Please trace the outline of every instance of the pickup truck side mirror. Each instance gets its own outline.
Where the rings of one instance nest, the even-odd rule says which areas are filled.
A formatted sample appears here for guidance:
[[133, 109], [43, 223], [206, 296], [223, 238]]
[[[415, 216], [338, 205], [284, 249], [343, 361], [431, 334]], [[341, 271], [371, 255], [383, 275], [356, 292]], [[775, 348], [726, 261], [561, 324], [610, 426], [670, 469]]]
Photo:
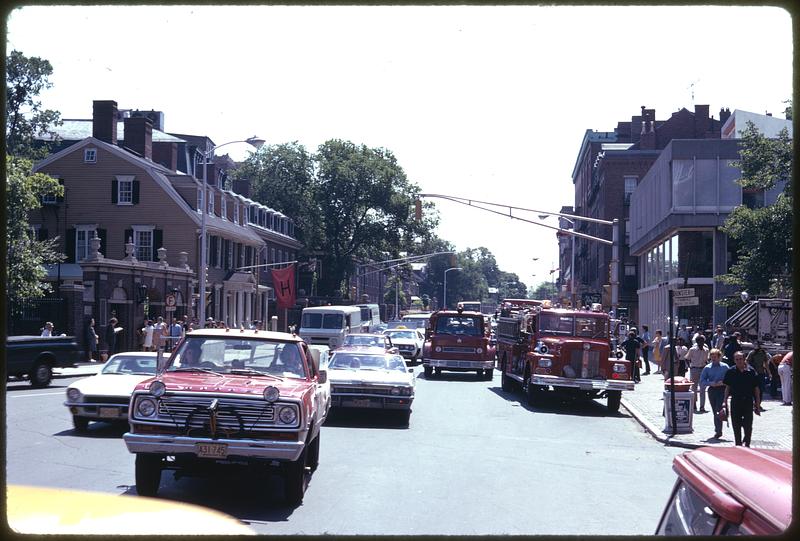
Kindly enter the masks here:
[[318, 382], [319, 384], [323, 384], [327, 382], [327, 371], [323, 369], [319, 371], [318, 376]]

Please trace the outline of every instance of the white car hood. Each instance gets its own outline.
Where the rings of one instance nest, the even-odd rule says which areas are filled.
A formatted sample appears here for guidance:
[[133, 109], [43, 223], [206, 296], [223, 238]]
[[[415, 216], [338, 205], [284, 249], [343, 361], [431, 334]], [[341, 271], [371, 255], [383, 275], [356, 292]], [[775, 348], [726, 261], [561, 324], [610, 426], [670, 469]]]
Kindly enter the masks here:
[[98, 374], [77, 381], [69, 386], [77, 389], [84, 395], [107, 396], [130, 396], [137, 384], [143, 381], [154, 377], [154, 375], [136, 375], [128, 374], [110, 375]]
[[370, 370], [348, 369], [335, 369], [328, 368], [328, 380], [333, 384], [368, 384], [391, 385], [414, 385], [414, 375], [410, 373], [401, 373], [395, 370]]
[[419, 347], [419, 342], [413, 339], [403, 338], [398, 338], [396, 339], [392, 338], [392, 341], [393, 345], [401, 345], [399, 344], [408, 345], [412, 345], [416, 347]]

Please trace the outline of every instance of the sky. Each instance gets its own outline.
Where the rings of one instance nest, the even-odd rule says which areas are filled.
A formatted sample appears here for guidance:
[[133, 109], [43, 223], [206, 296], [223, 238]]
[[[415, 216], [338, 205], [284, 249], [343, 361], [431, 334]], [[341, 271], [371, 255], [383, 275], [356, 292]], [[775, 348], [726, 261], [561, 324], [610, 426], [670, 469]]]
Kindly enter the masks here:
[[[257, 135], [271, 144], [297, 141], [311, 151], [332, 137], [390, 150], [421, 193], [443, 194], [536, 210], [513, 214], [536, 221], [538, 212], [555, 212], [574, 201], [572, 172], [586, 129], [609, 131], [647, 106], [663, 121], [679, 109], [707, 103], [716, 119], [722, 107], [783, 116], [785, 101], [792, 97], [792, 39], [790, 14], [780, 8], [684, 6], [662, 7], [419, 6], [27, 6], [11, 11], [7, 21], [7, 50], [48, 59], [53, 66], [52, 87], [40, 95], [44, 107], [60, 111], [62, 118], [91, 118], [93, 100], [115, 100], [122, 109], [163, 110], [167, 132], [207, 135], [217, 144]], [[433, 199], [441, 214], [438, 235], [462, 249], [484, 246], [494, 254], [501, 270], [516, 273], [529, 287], [552, 279], [559, 260], [555, 231], [439, 199]], [[246, 157], [249, 146], [235, 143], [222, 150], [238, 160]]]

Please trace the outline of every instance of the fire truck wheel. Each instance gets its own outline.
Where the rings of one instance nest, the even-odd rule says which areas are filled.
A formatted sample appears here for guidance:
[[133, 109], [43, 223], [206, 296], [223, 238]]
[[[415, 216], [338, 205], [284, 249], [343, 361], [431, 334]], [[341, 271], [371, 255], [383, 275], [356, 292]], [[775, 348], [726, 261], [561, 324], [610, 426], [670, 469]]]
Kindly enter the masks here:
[[423, 370], [424, 368], [424, 373], [426, 378], [430, 378], [432, 376], [433, 368], [428, 365], [424, 365]]
[[540, 402], [541, 398], [543, 392], [540, 386], [528, 383], [526, 390], [526, 394], [528, 405], [532, 406], [536, 406]]
[[607, 396], [607, 407], [610, 412], [615, 413], [619, 411], [621, 400], [621, 391], [608, 391]]
[[513, 384], [511, 380], [505, 372], [505, 366], [501, 370], [501, 389], [506, 392], [511, 392], [513, 389]]

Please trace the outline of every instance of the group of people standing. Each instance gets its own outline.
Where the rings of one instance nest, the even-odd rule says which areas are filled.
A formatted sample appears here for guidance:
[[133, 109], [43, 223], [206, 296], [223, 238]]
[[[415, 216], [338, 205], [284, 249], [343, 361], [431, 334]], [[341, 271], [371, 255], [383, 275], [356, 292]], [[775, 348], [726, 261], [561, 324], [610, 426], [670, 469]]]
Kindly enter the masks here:
[[167, 351], [171, 351], [184, 335], [194, 329], [194, 324], [185, 315], [183, 319], [175, 319], [169, 324], [165, 322], [162, 316], [158, 316], [155, 322], [149, 319], [144, 322], [144, 325], [138, 332], [140, 339], [140, 346], [143, 351], [155, 351], [159, 350]]
[[83, 338], [87, 359], [90, 362], [98, 361], [103, 363], [110, 356], [117, 352], [117, 336], [122, 330], [116, 317], [111, 317], [102, 332], [102, 342], [95, 329], [95, 319], [90, 317], [87, 321], [84, 329]]
[[[711, 410], [714, 414], [715, 438], [721, 438], [723, 419], [731, 418], [736, 445], [750, 446], [753, 418], [763, 411], [761, 403], [769, 384], [770, 396], [774, 399], [778, 398], [778, 386], [781, 390], [781, 400], [784, 405], [792, 405], [792, 353], [771, 356], [758, 341], [746, 356], [739, 332], [727, 336], [719, 325], [710, 339], [698, 331], [690, 338], [684, 325], [677, 337], [673, 354], [670, 350], [672, 346], [661, 330], [655, 331], [655, 336], [651, 337], [647, 326], [642, 326], [643, 332], [639, 335], [636, 328], [631, 328], [625, 341], [620, 344], [632, 366], [634, 382], [641, 382], [641, 376], [650, 374], [650, 351], [654, 362], [658, 365], [665, 378], [688, 375], [695, 398], [695, 413], [706, 413], [706, 393]], [[639, 371], [640, 355], [645, 368], [644, 374]], [[674, 361], [670, 371], [670, 357]]]

